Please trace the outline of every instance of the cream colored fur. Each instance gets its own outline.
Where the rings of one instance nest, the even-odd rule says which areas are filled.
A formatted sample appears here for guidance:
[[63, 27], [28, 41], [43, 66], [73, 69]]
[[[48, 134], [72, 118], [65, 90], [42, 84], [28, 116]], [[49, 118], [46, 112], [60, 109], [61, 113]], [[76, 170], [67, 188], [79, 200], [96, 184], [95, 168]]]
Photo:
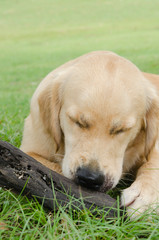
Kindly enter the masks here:
[[101, 51], [97, 51], [82, 56], [63, 65], [52, 72], [42, 81], [36, 90], [32, 98], [30, 114], [25, 121], [24, 131], [21, 149], [48, 167], [58, 172], [62, 173], [67, 177], [73, 179], [76, 171], [79, 166], [90, 164], [94, 170], [98, 166], [105, 176], [109, 176], [113, 183], [114, 188], [122, 176], [133, 168], [137, 168], [137, 174], [136, 179], [132, 185], [123, 191], [121, 199], [123, 205], [127, 206], [128, 213], [132, 214], [132, 209], [138, 210], [133, 215], [134, 216], [143, 211], [149, 206], [159, 201], [159, 157], [158, 138], [159, 116], [159, 76], [142, 72], [133, 64], [129, 61], [111, 52]]

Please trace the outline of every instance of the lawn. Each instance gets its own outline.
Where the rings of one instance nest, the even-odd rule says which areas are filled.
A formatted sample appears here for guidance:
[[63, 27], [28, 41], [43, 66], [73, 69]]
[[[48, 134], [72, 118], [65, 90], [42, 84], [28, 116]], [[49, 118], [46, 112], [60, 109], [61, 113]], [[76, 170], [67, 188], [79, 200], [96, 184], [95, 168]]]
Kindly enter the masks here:
[[[113, 0], [82, 0], [78, 1], [68, 0], [0, 0], [0, 138], [11, 143], [19, 148], [21, 142], [24, 118], [28, 115], [30, 98], [42, 78], [53, 69], [65, 62], [71, 59], [90, 51], [99, 50], [111, 50], [133, 61], [141, 70], [159, 74], [159, 0], [121, 0], [117, 1]], [[73, 214], [71, 210], [67, 213], [64, 209], [60, 208], [57, 214], [53, 214], [34, 201], [30, 201], [24, 197], [15, 195], [11, 192], [0, 189], [0, 239], [78, 239], [159, 239], [159, 216], [155, 215], [150, 219], [145, 213], [139, 220], [130, 221], [129, 219], [125, 220], [121, 217], [106, 220], [104, 212], [101, 218], [92, 215], [86, 210]]]

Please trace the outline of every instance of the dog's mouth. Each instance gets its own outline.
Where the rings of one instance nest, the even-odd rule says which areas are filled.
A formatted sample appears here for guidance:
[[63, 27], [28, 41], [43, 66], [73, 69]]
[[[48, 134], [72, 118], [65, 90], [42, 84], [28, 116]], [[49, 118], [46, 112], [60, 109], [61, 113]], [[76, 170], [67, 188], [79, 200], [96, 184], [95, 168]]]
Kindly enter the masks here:
[[103, 184], [101, 185], [92, 183], [88, 185], [88, 184], [85, 183], [85, 181], [79, 181], [76, 177], [74, 180], [76, 184], [77, 184], [85, 188], [95, 191], [103, 192], [104, 193], [111, 189], [112, 189], [113, 185], [113, 182], [111, 181], [108, 182], [107, 180], [103, 182]]
[[107, 177], [104, 182], [100, 188], [99, 187], [98, 191], [103, 192], [103, 193], [108, 191], [108, 190], [112, 189], [113, 185], [113, 182], [110, 178], [108, 181]]

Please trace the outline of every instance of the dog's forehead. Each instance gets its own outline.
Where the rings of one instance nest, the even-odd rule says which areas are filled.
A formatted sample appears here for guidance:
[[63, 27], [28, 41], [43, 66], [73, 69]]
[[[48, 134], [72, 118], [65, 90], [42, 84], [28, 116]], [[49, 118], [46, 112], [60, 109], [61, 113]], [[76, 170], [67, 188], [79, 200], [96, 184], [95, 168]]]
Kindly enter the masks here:
[[133, 111], [142, 113], [141, 109], [138, 109], [138, 106], [143, 106], [144, 111], [146, 98], [142, 80], [143, 77], [141, 73], [137, 68], [137, 67], [130, 62], [116, 55], [112, 57], [107, 56], [107, 58], [98, 56], [98, 58], [91, 57], [79, 63], [71, 69], [71, 72], [68, 79], [65, 83], [64, 98], [68, 105], [74, 103], [82, 109], [89, 109], [95, 112], [99, 115], [106, 115], [124, 114], [128, 114]]
[[119, 114], [119, 112], [121, 116], [122, 112], [124, 115], [130, 113], [134, 110], [136, 111], [138, 107], [139, 102], [137, 99], [137, 95], [135, 98], [134, 94], [131, 94], [131, 89], [127, 89], [123, 83], [124, 82], [118, 81], [113, 83], [111, 82], [102, 81], [99, 80], [98, 82], [92, 81], [92, 85], [84, 84], [86, 85], [79, 84], [70, 87], [69, 90], [68, 94], [66, 95], [65, 100], [66, 104], [71, 105], [73, 103], [77, 106], [82, 110], [85, 111], [89, 110], [95, 113], [99, 116], [100, 115], [105, 116], [103, 115], [111, 116], [112, 114], [112, 117]]
[[104, 54], [101, 53], [97, 54], [91, 54], [83, 58], [71, 67], [69, 68], [65, 83], [64, 83], [66, 90], [73, 92], [86, 90], [92, 87], [96, 88], [101, 86], [104, 92], [111, 93], [114, 88], [114, 90], [118, 89], [119, 91], [123, 88], [131, 88], [131, 91], [135, 90], [139, 90], [138, 92], [143, 89], [143, 85], [142, 80], [143, 76], [138, 68], [132, 63], [130, 61], [112, 53]]
[[132, 108], [130, 100], [125, 96], [121, 96], [120, 101], [120, 103], [118, 99], [114, 101], [114, 98], [110, 99], [97, 90], [93, 89], [89, 93], [84, 91], [74, 98], [68, 98], [65, 104], [66, 108], [65, 109], [68, 115], [69, 115], [75, 119], [83, 119], [89, 123], [93, 125], [96, 122], [105, 124], [105, 126], [110, 128], [117, 125], [133, 125], [133, 121], [137, 118], [135, 109]]

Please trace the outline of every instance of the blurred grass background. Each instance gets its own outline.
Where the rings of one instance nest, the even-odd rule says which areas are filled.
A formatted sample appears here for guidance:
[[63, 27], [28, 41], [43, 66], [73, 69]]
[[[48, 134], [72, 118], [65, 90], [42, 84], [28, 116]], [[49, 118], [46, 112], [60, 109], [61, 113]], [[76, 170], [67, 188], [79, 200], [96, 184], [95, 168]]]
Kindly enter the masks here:
[[133, 61], [141, 70], [155, 73], [159, 73], [159, 13], [158, 15], [159, 4], [159, 0], [133, 0], [110, 0], [82, 0], [78, 1], [68, 0], [30, 0], [26, 1], [22, 0], [0, 0], [0, 134], [1, 138], [19, 146], [20, 142], [23, 125], [23, 121], [29, 111], [29, 105], [30, 99], [37, 85], [46, 74], [61, 64], [71, 59], [90, 51], [99, 50], [108, 50], [113, 51]]
[[[58, 66], [71, 59], [79, 56], [90, 51], [99, 50], [108, 50], [113, 51], [127, 58], [132, 61], [143, 71], [159, 74], [159, 0], [152, 0], [84, 0], [76, 1], [70, 0], [0, 0], [0, 138], [10, 142], [18, 147], [21, 141], [24, 118], [28, 115], [30, 99], [39, 82], [51, 71]], [[30, 203], [18, 199], [11, 194], [0, 189], [1, 202], [0, 203], [0, 223], [6, 223], [8, 228], [2, 235], [0, 230], [0, 239], [56, 239], [51, 236], [61, 239], [159, 239], [158, 222], [158, 216], [154, 215], [153, 220], [145, 220], [137, 222], [124, 222], [119, 218], [112, 221], [108, 222], [94, 218], [90, 218], [85, 213], [85, 220], [81, 220], [81, 216], [75, 221], [61, 209], [67, 220], [68, 228], [63, 229], [60, 213], [56, 216], [48, 215], [40, 206], [36, 207]], [[53, 230], [50, 220], [50, 216], [56, 223]], [[61, 230], [56, 231], [57, 228]]]

